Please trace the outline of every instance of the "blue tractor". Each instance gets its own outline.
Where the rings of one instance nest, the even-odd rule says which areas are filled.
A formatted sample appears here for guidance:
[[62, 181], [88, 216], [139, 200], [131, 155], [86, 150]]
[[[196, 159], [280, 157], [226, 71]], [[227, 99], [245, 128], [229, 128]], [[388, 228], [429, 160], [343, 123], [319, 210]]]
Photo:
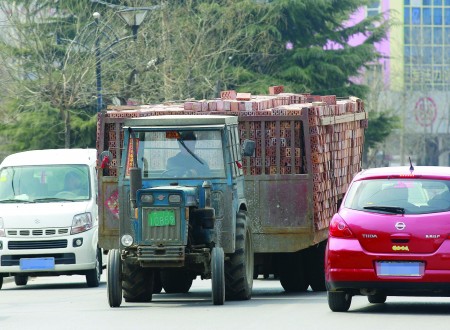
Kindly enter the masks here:
[[223, 305], [225, 300], [245, 300], [251, 298], [253, 279], [254, 260], [250, 222], [247, 217], [247, 203], [244, 196], [244, 180], [241, 157], [253, 155], [255, 147], [254, 141], [247, 140], [241, 145], [238, 130], [238, 118], [234, 116], [218, 116], [168, 115], [127, 119], [123, 122], [123, 148], [118, 178], [118, 217], [119, 247], [109, 251], [107, 287], [109, 306], [120, 307], [123, 297], [126, 302], [148, 302], [152, 300], [152, 295], [163, 287], [166, 293], [179, 293], [188, 292], [195, 278], [211, 279], [213, 305]]

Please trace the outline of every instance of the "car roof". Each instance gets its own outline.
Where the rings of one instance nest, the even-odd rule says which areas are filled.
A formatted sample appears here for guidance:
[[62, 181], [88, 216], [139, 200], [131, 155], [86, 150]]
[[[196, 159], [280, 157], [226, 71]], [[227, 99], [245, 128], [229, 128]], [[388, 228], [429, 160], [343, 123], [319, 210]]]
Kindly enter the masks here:
[[429, 178], [440, 178], [450, 180], [450, 167], [442, 166], [414, 166], [412, 172], [410, 169], [410, 165], [406, 166], [384, 167], [376, 168], [372, 168], [364, 170], [358, 173], [354, 178], [355, 181], [360, 180], [391, 177], [391, 176], [407, 178], [409, 177], [414, 178], [414, 177]]

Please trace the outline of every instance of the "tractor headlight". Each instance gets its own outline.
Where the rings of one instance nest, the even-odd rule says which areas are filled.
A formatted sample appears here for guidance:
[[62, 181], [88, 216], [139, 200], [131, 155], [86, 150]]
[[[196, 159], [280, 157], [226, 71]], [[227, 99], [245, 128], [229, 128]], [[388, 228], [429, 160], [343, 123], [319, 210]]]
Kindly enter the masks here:
[[126, 234], [121, 237], [121, 242], [123, 246], [128, 247], [132, 245], [133, 243], [133, 239], [131, 235]]
[[144, 203], [153, 204], [154, 200], [154, 198], [152, 194], [142, 194], [140, 200], [141, 198], [141, 203]]
[[176, 204], [182, 203], [181, 202], [181, 195], [177, 195], [179, 194], [175, 195], [169, 195], [169, 203]]

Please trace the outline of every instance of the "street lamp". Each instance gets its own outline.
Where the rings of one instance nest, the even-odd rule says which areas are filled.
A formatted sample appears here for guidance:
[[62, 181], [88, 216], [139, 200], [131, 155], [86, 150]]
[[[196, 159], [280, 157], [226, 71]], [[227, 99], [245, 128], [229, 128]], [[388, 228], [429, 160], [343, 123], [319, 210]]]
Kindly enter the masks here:
[[[88, 31], [93, 28], [95, 28], [94, 50], [96, 62], [96, 88], [97, 92], [96, 96], [97, 100], [96, 110], [98, 114], [103, 108], [102, 76], [102, 57], [104, 53], [110, 50], [113, 46], [122, 41], [131, 37], [130, 35], [119, 39], [110, 26], [106, 24], [102, 25], [100, 20], [101, 16], [97, 11], [93, 15], [94, 21], [87, 25], [84, 30]], [[137, 38], [138, 28], [145, 18], [147, 11], [154, 9], [153, 7], [145, 8], [131, 8], [120, 9], [117, 13], [132, 29], [132, 36], [135, 41]], [[108, 39], [111, 43], [103, 48], [102, 49], [101, 43], [101, 39]]]
[[135, 40], [137, 39], [137, 35], [138, 29], [140, 25], [143, 21], [144, 20], [147, 13], [151, 8], [129, 8], [118, 11], [117, 14], [124, 20], [127, 25], [131, 27], [132, 31], [133, 39]]

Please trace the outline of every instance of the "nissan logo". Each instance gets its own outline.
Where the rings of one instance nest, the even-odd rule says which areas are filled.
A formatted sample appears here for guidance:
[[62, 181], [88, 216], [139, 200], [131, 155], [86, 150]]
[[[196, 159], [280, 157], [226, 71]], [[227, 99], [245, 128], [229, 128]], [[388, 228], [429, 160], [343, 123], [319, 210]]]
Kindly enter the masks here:
[[406, 226], [404, 222], [398, 222], [395, 224], [395, 228], [398, 230], [402, 230], [406, 228]]

